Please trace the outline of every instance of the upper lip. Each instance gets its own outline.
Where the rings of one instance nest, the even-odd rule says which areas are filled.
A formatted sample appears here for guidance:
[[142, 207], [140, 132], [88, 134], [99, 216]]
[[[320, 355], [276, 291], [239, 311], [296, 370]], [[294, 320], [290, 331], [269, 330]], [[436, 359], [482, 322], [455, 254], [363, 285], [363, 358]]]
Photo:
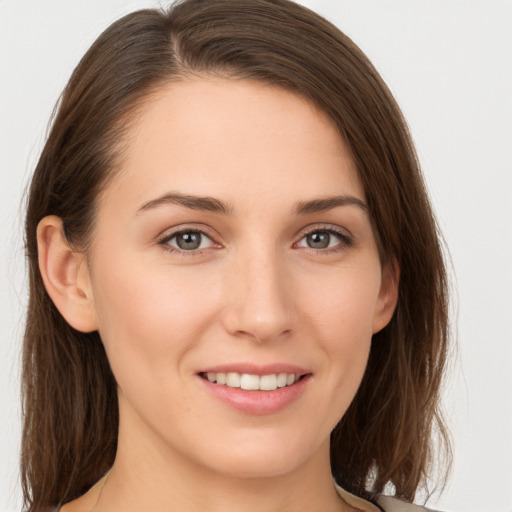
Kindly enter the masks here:
[[242, 362], [238, 363], [230, 363], [215, 365], [202, 369], [199, 373], [233, 373], [259, 375], [258, 376], [283, 373], [290, 374], [294, 374], [300, 376], [305, 375], [311, 372], [304, 368], [293, 364], [283, 363], [274, 363], [262, 365], [246, 362]]

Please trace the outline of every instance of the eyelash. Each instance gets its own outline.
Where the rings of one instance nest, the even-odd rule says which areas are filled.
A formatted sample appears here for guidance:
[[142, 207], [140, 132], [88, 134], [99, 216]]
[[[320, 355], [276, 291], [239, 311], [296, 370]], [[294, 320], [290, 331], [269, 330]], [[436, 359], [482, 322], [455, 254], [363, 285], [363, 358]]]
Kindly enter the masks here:
[[[327, 226], [317, 226], [313, 229], [303, 230], [300, 235], [299, 241], [294, 244], [294, 246], [308, 236], [314, 233], [325, 233], [336, 236], [340, 239], [340, 243], [333, 247], [320, 249], [305, 247], [310, 251], [324, 255], [336, 253], [343, 251], [353, 245], [353, 240], [351, 236], [331, 225]], [[201, 229], [191, 228], [186, 228], [177, 230], [165, 236], [158, 240], [158, 244], [162, 246], [166, 251], [183, 256], [198, 256], [204, 253], [204, 251], [210, 249], [210, 247], [200, 250], [185, 250], [174, 247], [168, 244], [172, 239], [181, 234], [190, 233], [195, 233], [210, 239], [213, 245], [221, 246], [214, 239], [214, 238]]]
[[316, 253], [323, 254], [331, 254], [338, 253], [353, 246], [353, 238], [345, 232], [341, 231], [338, 227], [331, 225], [326, 226], [316, 226], [312, 229], [307, 228], [301, 232], [299, 242], [309, 235], [316, 233], [325, 233], [336, 236], [340, 241], [338, 244], [332, 247], [322, 249], [308, 248], [307, 249]]

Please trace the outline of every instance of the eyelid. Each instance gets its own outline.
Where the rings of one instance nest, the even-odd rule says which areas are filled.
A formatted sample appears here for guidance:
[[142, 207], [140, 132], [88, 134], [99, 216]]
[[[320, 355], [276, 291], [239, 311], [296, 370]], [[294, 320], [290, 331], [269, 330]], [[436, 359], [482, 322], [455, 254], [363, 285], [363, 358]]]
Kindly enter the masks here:
[[347, 238], [352, 238], [353, 236], [351, 232], [347, 229], [340, 226], [336, 224], [328, 223], [317, 223], [313, 224], [310, 224], [300, 229], [295, 236], [295, 238], [301, 238], [310, 233], [317, 231], [331, 231], [341, 235]]

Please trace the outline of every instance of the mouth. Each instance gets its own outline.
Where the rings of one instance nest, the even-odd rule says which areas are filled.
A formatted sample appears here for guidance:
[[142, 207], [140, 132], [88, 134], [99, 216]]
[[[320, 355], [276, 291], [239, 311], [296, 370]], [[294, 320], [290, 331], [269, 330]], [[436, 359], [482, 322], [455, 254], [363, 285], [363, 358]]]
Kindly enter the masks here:
[[261, 375], [247, 373], [225, 372], [202, 372], [198, 375], [213, 384], [250, 391], [274, 391], [280, 388], [285, 388], [291, 386], [310, 374], [280, 373], [273, 373]]
[[258, 415], [274, 414], [289, 407], [301, 397], [311, 385], [313, 373], [295, 366], [278, 364], [260, 367], [249, 364], [240, 364], [238, 365], [228, 365], [207, 369], [198, 373], [197, 376], [207, 392], [223, 403], [236, 410], [245, 414]]

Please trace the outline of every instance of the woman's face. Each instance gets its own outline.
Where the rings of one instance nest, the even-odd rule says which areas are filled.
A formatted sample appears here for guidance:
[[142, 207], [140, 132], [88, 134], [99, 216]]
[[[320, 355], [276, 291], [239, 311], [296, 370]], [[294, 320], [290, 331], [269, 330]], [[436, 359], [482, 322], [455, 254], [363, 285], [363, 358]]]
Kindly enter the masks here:
[[329, 434], [353, 399], [365, 371], [372, 335], [390, 321], [396, 298], [396, 283], [382, 270], [363, 191], [351, 155], [332, 122], [303, 98], [281, 89], [253, 82], [203, 78], [169, 84], [151, 97], [130, 132], [118, 173], [101, 195], [88, 265], [97, 324], [119, 387], [120, 421], [119, 452], [148, 453], [155, 460], [182, 460], [217, 473], [250, 476], [279, 475], [328, 457]]

